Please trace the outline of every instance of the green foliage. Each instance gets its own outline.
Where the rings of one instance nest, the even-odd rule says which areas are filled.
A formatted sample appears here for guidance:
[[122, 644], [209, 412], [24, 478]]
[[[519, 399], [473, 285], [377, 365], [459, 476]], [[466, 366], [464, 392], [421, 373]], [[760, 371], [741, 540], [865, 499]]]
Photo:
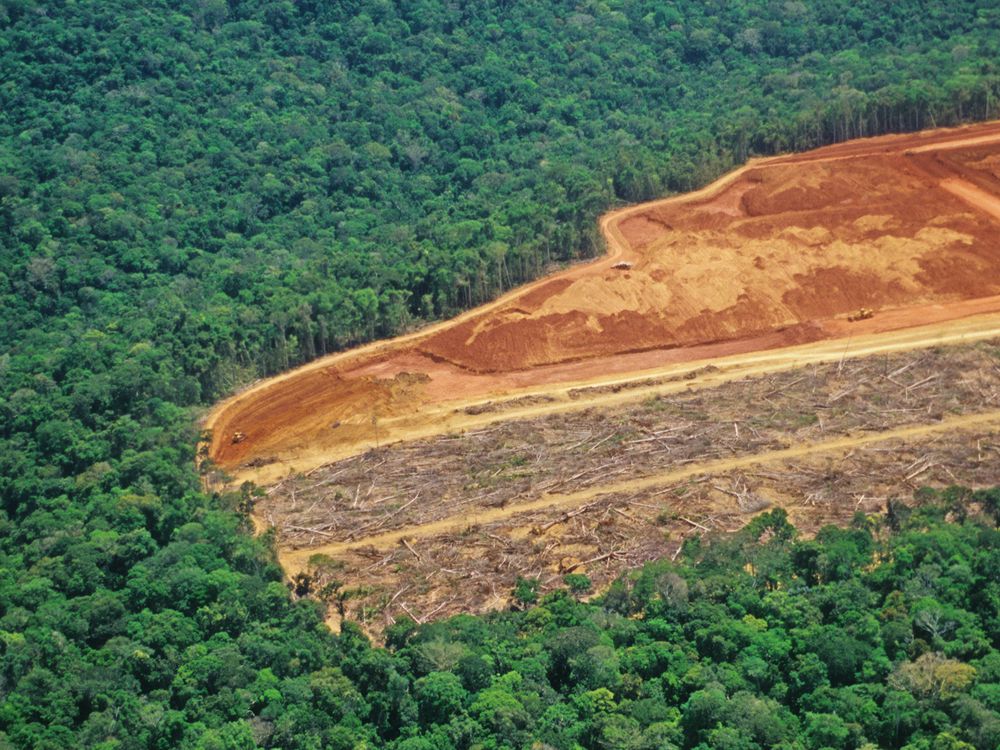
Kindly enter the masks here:
[[591, 579], [587, 576], [583, 574], [573, 573], [563, 576], [563, 581], [570, 591], [577, 595], [585, 593], [591, 589], [592, 585]]
[[[388, 633], [389, 650], [373, 649], [350, 622], [339, 637], [326, 631], [317, 602], [291, 600], [267, 537], [254, 541], [246, 532], [257, 490], [207, 497], [193, 469], [196, 409], [260, 375], [481, 302], [558, 264], [598, 252], [595, 218], [612, 204], [696, 187], [748, 156], [819, 145], [844, 138], [996, 116], [999, 13], [985, 0], [946, 3], [800, 2], [421, 3], [212, 0], [143, 3], [16, 0], [0, 4], [0, 521], [0, 748], [284, 748], [523, 748], [539, 741], [556, 748], [831, 747], [996, 747], [1000, 742], [998, 491], [950, 492], [943, 505], [981, 507], [991, 522], [944, 523], [944, 511], [894, 509], [890, 521], [900, 534], [887, 541], [862, 524], [799, 542], [782, 514], [772, 512], [734, 539], [687, 543], [681, 565], [660, 562], [617, 583], [598, 605], [550, 594], [534, 609], [425, 625], [399, 621]], [[328, 599], [340, 595], [335, 561], [315, 560]], [[537, 581], [521, 580], [516, 599], [537, 604]], [[566, 576], [570, 590], [587, 590], [586, 576]]]
[[520, 604], [524, 606], [533, 604], [538, 601], [538, 592], [541, 582], [536, 578], [530, 578], [518, 577], [513, 592], [513, 598]]
[[420, 710], [421, 721], [425, 724], [445, 724], [461, 712], [466, 702], [468, 695], [459, 677], [450, 672], [433, 672], [417, 680], [414, 687], [415, 697]]

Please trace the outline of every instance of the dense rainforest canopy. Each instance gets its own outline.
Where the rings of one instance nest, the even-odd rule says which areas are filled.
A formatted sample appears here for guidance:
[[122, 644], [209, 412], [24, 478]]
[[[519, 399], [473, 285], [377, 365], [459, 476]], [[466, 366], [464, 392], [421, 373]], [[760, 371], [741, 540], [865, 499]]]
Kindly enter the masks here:
[[851, 137], [996, 116], [1000, 89], [1000, 9], [990, 0], [653, 2], [416, 2], [3, 0], [0, 14], [0, 748], [523, 748], [758, 748], [995, 748], [1000, 740], [999, 567], [997, 531], [973, 521], [950, 525], [926, 511], [894, 538], [865, 524], [797, 543], [779, 514], [736, 539], [690, 549], [686, 564], [654, 566], [592, 605], [555, 595], [529, 611], [393, 631], [388, 650], [372, 649], [355, 628], [333, 637], [311, 601], [292, 602], [266, 544], [248, 536], [238, 498], [203, 495], [193, 464], [195, 410], [253, 377], [477, 303], [556, 264], [599, 252], [594, 220], [608, 206], [699, 185], [749, 155], [813, 146]]
[[547, 263], [590, 255], [597, 250], [596, 216], [616, 201], [634, 201], [699, 185], [752, 154], [805, 148], [851, 137], [992, 117], [1000, 105], [1000, 11], [995, 2], [659, 2], [388, 2], [61, 2], [10, 0], [0, 8], [0, 228], [0, 306], [5, 322], [0, 345], [12, 346], [32, 330], [81, 337], [91, 330], [168, 352], [182, 402], [210, 399], [250, 374], [275, 372], [321, 353], [473, 304], [540, 272]]

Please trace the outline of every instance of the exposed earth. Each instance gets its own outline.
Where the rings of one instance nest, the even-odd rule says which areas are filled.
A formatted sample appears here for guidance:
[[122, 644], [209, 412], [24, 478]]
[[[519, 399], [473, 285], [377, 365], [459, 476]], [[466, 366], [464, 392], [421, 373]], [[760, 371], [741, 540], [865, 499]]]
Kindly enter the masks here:
[[[530, 284], [457, 318], [400, 338], [332, 356], [259, 384], [221, 404], [207, 420], [209, 457], [229, 475], [265, 484], [381, 444], [489, 423], [504, 418], [571, 409], [620, 397], [620, 392], [595, 393], [583, 401], [565, 396], [574, 387], [688, 373], [710, 360], [725, 371], [706, 380], [780, 369], [832, 357], [926, 345], [940, 339], [996, 336], [1000, 319], [1000, 122], [968, 127], [854, 141], [801, 154], [756, 160], [694, 193], [613, 211], [600, 220], [609, 255]], [[849, 321], [863, 307], [875, 313], [870, 319]], [[490, 403], [516, 401], [498, 413]]]

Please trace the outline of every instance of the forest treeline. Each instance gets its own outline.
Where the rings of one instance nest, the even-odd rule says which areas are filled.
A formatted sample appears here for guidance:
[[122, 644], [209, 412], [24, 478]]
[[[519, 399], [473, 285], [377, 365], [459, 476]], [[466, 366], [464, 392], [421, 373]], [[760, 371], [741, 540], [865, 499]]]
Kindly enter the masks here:
[[[324, 627], [318, 602], [305, 598], [291, 605], [278, 571], [259, 543], [235, 529], [234, 514], [185, 506], [172, 510], [124, 497], [99, 529], [67, 546], [59, 560], [39, 557], [30, 580], [16, 577], [9, 554], [0, 573], [3, 693], [0, 705], [0, 748], [196, 748], [200, 750], [313, 749], [477, 750], [991, 750], [1000, 744], [1000, 490], [974, 493], [956, 487], [940, 495], [923, 492], [915, 509], [894, 501], [886, 518], [857, 516], [850, 528], [824, 527], [813, 540], [800, 540], [781, 509], [765, 513], [735, 535], [689, 540], [678, 562], [656, 562], [619, 580], [599, 600], [582, 604], [573, 593], [588, 588], [583, 574], [538, 601], [528, 579], [514, 593], [531, 606], [479, 617], [464, 615], [422, 626], [404, 618], [388, 629], [386, 648], [373, 648], [353, 622], [335, 637]], [[37, 542], [24, 555], [39, 556]]]
[[625, 0], [621, 2], [284, 2], [278, 0], [84, 3], [13, 0], [0, 6], [0, 312], [9, 324], [0, 334], [0, 345], [11, 346], [32, 328], [74, 336], [116, 325], [116, 336], [154, 343], [190, 378], [186, 400], [209, 399], [254, 375], [274, 373], [323, 353], [475, 305], [562, 262], [598, 253], [597, 215], [610, 206], [697, 187], [751, 155], [803, 149], [849, 138], [996, 117], [1000, 108], [1000, 8], [988, 0], [943, 3], [828, 0], [822, 3]]
[[204, 495], [193, 465], [197, 411], [242, 382], [482, 301], [550, 267], [600, 251], [594, 218], [608, 207], [702, 184], [751, 154], [800, 149], [855, 136], [997, 116], [1000, 11], [994, 2], [652, 2], [412, 2], [3, 0], [0, 20], [0, 747], [54, 749], [435, 748], [729, 748], [784, 747], [994, 748], [997, 744], [997, 532], [973, 520], [946, 524], [927, 510], [897, 538], [867, 524], [800, 543], [775, 515], [761, 534], [691, 550], [682, 565], [652, 567], [588, 606], [560, 594], [527, 611], [393, 631], [389, 650], [372, 648], [354, 627], [332, 636], [313, 601], [292, 601], [267, 543], [249, 537], [240, 496]]

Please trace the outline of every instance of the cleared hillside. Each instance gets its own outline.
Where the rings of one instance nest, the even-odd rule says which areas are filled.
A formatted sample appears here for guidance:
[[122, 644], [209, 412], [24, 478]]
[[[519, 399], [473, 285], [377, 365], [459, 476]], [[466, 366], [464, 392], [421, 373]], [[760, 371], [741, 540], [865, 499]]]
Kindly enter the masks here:
[[[1000, 150], [1000, 123], [856, 141], [801, 154], [755, 161], [698, 192], [612, 212], [600, 222], [609, 247], [606, 258], [543, 279], [450, 321], [408, 336], [327, 358], [259, 385], [221, 405], [206, 424], [213, 432], [207, 454], [222, 468], [241, 477], [270, 482], [291, 469], [303, 470], [376, 444], [451, 429], [440, 414], [500, 396], [544, 392], [547, 386], [600, 381], [692, 362], [804, 344], [878, 336], [890, 346], [893, 332], [925, 327], [928, 342], [945, 322], [980, 314], [985, 331], [995, 325], [1000, 305], [1000, 193], [996, 165]], [[871, 320], [848, 321], [862, 306], [875, 312]]]

